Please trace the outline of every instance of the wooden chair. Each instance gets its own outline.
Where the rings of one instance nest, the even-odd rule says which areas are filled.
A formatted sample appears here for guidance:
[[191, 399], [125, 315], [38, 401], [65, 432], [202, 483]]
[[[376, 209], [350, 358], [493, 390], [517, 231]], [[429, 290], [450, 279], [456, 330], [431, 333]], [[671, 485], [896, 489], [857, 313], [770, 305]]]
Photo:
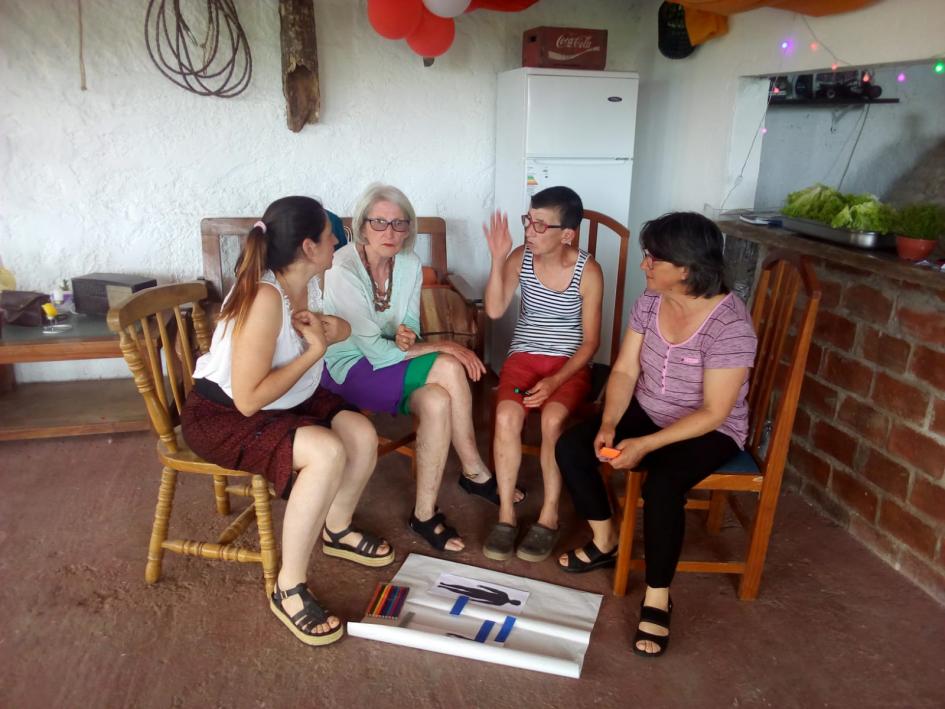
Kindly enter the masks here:
[[[602, 314], [602, 333], [609, 334], [609, 341], [602, 337], [601, 350], [609, 353], [608, 365], [592, 361], [592, 386], [588, 400], [573, 416], [579, 419], [586, 418], [596, 413], [599, 407], [598, 399], [609, 374], [610, 368], [616, 360], [620, 348], [630, 232], [628, 228], [607, 215], [591, 210], [585, 210], [582, 225], [586, 222], [586, 230], [582, 227], [579, 242], [585, 242], [583, 248], [597, 259], [602, 226], [609, 239], [607, 261], [611, 261], [611, 256], [616, 255], [615, 286], [612, 290], [607, 282], [607, 270], [605, 266], [604, 299]], [[522, 443], [522, 454], [536, 457], [540, 456], [540, 444]], [[490, 460], [494, 462], [494, 430], [490, 441]], [[493, 389], [490, 416], [495, 412], [495, 391]], [[524, 426], [528, 427], [528, 420], [535, 411], [530, 411]], [[605, 296], [613, 293], [613, 302], [609, 301]], [[610, 320], [609, 328], [603, 324]], [[586, 232], [586, 243], [583, 236]]]
[[[484, 327], [485, 319], [481, 298], [461, 276], [449, 273], [447, 255], [446, 222], [441, 217], [417, 217], [418, 237], [427, 237], [429, 241], [430, 265], [424, 267], [420, 307], [421, 337], [429, 340], [452, 339], [470, 348], [482, 359], [484, 351]], [[258, 217], [226, 217], [201, 219], [201, 234], [204, 277], [207, 281], [211, 299], [219, 302], [233, 285], [235, 264], [247, 234]], [[379, 437], [378, 457], [391, 452], [397, 452], [410, 458], [413, 466], [415, 429], [404, 435], [393, 438]], [[342, 222], [349, 240], [352, 236], [350, 217], [343, 217]]]
[[[738, 561], [680, 561], [677, 570], [733, 574], [741, 577], [738, 592], [740, 600], [757, 598], [767, 551], [810, 343], [821, 296], [819, 283], [812, 267], [805, 258], [785, 253], [773, 253], [765, 261], [755, 293], [752, 318], [758, 341], [755, 366], [751, 372], [749, 393], [750, 429], [745, 451], [693, 488], [711, 491], [709, 500], [689, 499], [687, 509], [707, 509], [706, 526], [710, 533], [719, 533], [726, 502], [749, 535], [746, 559]], [[645, 569], [645, 559], [632, 559], [633, 539], [644, 471], [628, 471], [614, 584], [615, 595], [625, 595], [630, 569]], [[749, 518], [732, 492], [749, 492], [758, 496], [754, 517]]]
[[[154, 583], [160, 578], [164, 551], [218, 560], [258, 563], [262, 565], [266, 594], [272, 594], [278, 566], [278, 554], [272, 523], [269, 484], [263, 476], [219, 467], [201, 459], [186, 445], [175, 422], [193, 383], [192, 373], [197, 356], [210, 350], [210, 334], [201, 302], [207, 298], [207, 287], [203, 281], [151, 287], [135, 294], [121, 306], [109, 311], [108, 320], [109, 328], [119, 335], [122, 353], [145, 403], [153, 427], [158, 436], [157, 455], [163, 467], [149, 547], [145, 576], [147, 583]], [[252, 497], [253, 501], [223, 531], [214, 542], [167, 538], [178, 472], [212, 476], [217, 513], [230, 515], [230, 494]], [[255, 519], [258, 527], [259, 550], [248, 549], [235, 543]], [[229, 478], [250, 478], [248, 484], [229, 484]], [[188, 303], [193, 305], [189, 315], [181, 308]]]

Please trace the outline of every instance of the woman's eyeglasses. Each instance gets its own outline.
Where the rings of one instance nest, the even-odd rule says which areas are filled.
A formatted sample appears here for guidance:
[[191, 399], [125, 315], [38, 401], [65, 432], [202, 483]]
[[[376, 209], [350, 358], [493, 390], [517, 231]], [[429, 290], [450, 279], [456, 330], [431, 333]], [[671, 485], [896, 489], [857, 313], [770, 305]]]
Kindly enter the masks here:
[[368, 218], [364, 220], [371, 226], [374, 231], [383, 232], [390, 226], [395, 232], [402, 233], [408, 230], [410, 223], [410, 219], [395, 219], [389, 221], [383, 218]]
[[539, 234], [543, 234], [550, 228], [563, 228], [562, 225], [545, 224], [544, 222], [532, 220], [529, 214], [525, 214], [521, 216], [522, 225], [527, 229], [530, 225], [534, 231]]
[[642, 249], [643, 257], [644, 261], [650, 264], [650, 266], [656, 263], [665, 261], [664, 259], [656, 258], [648, 249], [644, 248]]

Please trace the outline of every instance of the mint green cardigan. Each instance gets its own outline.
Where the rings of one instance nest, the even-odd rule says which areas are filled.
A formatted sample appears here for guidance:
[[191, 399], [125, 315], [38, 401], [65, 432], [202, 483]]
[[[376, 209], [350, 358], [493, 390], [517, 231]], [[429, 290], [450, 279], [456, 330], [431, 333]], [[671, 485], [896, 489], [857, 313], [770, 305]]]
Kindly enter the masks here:
[[350, 243], [335, 252], [332, 267], [325, 273], [324, 312], [345, 319], [351, 325], [351, 335], [348, 339], [330, 346], [325, 355], [325, 361], [332, 378], [339, 384], [344, 382], [348, 372], [361, 358], [366, 357], [375, 370], [402, 362], [407, 355], [395, 345], [394, 339], [398, 325], [403, 324], [420, 335], [419, 305], [422, 282], [421, 260], [412, 252], [402, 252], [396, 255], [392, 275], [393, 289], [389, 308], [383, 312], [375, 312], [373, 305], [373, 289], [370, 277], [361, 260], [354, 243]]

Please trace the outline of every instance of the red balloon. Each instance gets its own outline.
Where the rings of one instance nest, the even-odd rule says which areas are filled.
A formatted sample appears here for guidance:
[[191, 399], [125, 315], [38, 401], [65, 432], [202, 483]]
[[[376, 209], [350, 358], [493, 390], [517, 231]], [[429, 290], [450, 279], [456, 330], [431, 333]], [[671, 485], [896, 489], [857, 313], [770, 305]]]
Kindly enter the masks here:
[[434, 57], [439, 56], [446, 52], [452, 44], [455, 37], [455, 21], [451, 18], [443, 18], [433, 14], [424, 8], [421, 21], [416, 30], [407, 37], [408, 45], [419, 55], [423, 57]]
[[417, 30], [425, 11], [422, 0], [368, 0], [367, 11], [369, 22], [378, 34], [389, 39], [402, 39], [412, 34]]

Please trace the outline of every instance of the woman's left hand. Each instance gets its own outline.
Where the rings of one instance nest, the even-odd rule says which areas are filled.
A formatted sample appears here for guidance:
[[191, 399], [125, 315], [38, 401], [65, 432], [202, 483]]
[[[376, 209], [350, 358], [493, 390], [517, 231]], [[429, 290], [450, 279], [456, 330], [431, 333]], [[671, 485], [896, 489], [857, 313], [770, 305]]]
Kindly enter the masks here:
[[469, 349], [455, 342], [449, 341], [439, 343], [439, 351], [452, 355], [462, 364], [469, 378], [474, 381], [478, 381], [486, 372], [485, 366], [476, 354]]
[[406, 352], [417, 340], [417, 334], [405, 325], [399, 325], [395, 335], [395, 343], [399, 349]]
[[625, 439], [616, 444], [615, 448], [620, 451], [620, 455], [608, 462], [615, 469], [623, 469], [632, 470], [637, 466], [645, 455], [653, 450], [644, 437], [632, 438]]

